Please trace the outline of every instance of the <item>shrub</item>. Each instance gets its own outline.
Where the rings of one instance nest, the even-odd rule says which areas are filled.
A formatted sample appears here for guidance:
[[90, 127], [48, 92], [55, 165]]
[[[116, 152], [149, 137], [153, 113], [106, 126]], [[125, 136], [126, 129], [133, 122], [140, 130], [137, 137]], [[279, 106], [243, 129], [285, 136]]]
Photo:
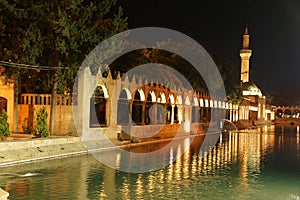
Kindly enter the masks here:
[[4, 140], [11, 135], [11, 133], [9, 129], [9, 123], [7, 121], [8, 116], [7, 115], [6, 111], [3, 110], [2, 114], [1, 112], [0, 115], [0, 137], [3, 141]]
[[48, 128], [48, 114], [45, 107], [44, 107], [39, 110], [38, 109], [36, 120], [36, 128], [35, 135], [38, 137], [48, 137], [50, 134], [50, 132]]
[[28, 124], [28, 118], [25, 118], [24, 120], [24, 124], [22, 126], [23, 132], [21, 133], [26, 134], [35, 134], [35, 130], [32, 126]]

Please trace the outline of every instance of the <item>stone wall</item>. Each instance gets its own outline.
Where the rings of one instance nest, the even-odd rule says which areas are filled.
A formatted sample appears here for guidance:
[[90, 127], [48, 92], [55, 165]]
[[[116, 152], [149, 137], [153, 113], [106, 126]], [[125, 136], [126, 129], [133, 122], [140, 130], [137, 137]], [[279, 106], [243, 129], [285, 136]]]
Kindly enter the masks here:
[[0, 71], [0, 97], [2, 97], [6, 99], [7, 101], [7, 108], [8, 122], [10, 126], [10, 130], [13, 131], [13, 126], [14, 108], [14, 85], [13, 81], [10, 80], [5, 77], [7, 76], [2, 76], [1, 73], [1, 69]]
[[[56, 108], [54, 133], [57, 135], [77, 135], [76, 128], [75, 128], [72, 114], [72, 106], [66, 105], [57, 105]], [[18, 131], [23, 133], [23, 126], [28, 127], [33, 127], [37, 126], [35, 124], [36, 114], [38, 110], [45, 106], [48, 113], [48, 125], [50, 128], [50, 116], [51, 106], [49, 105], [34, 105], [24, 104], [20, 104], [19, 103], [18, 108], [19, 116], [18, 114], [19, 120]]]

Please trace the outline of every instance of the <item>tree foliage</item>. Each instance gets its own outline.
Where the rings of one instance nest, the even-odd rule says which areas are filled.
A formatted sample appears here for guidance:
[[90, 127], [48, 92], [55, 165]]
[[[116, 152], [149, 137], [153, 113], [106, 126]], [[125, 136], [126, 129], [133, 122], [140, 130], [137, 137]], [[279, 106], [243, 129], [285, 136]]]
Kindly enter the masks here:
[[227, 59], [220, 53], [216, 52], [212, 52], [211, 55], [215, 63], [219, 70], [223, 80], [225, 86], [227, 98], [227, 101], [232, 103], [235, 104], [240, 105], [243, 101], [242, 91], [242, 87], [240, 79], [240, 71], [238, 66], [237, 66], [231, 61]]
[[[23, 63], [42, 66], [61, 67], [65, 69], [56, 71], [59, 76], [53, 76], [55, 70], [45, 71], [41, 66], [40, 70], [20, 70], [24, 87], [22, 89], [26, 92], [32, 92], [45, 93], [51, 90], [53, 82], [57, 81], [60, 91], [65, 91], [70, 92], [78, 69], [87, 54], [98, 44], [105, 39], [113, 35], [126, 29], [127, 24], [121, 8], [115, 9], [117, 0], [104, 0], [100, 1], [94, 0], [53, 0], [49, 1], [39, 0], [0, 0], [0, 59], [6, 61], [10, 61], [14, 63]], [[17, 72], [15, 68], [11, 68], [5, 71], [10, 76]]]
[[48, 126], [48, 114], [45, 107], [44, 106], [39, 110], [38, 110], [36, 118], [36, 131], [34, 132], [36, 136], [41, 137], [47, 137], [51, 134], [50, 133]]
[[9, 123], [7, 121], [8, 117], [6, 111], [4, 111], [4, 110], [0, 112], [0, 137], [3, 141], [4, 140], [11, 135], [11, 133], [9, 129]]

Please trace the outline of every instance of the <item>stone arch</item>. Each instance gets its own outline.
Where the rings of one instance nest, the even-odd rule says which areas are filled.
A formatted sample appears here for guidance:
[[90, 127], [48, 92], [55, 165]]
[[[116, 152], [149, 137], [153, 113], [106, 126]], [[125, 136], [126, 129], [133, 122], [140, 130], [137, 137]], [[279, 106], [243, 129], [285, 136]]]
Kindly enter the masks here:
[[158, 97], [157, 100], [157, 122], [158, 124], [162, 124], [165, 123], [167, 115], [167, 109], [166, 111], [167, 104], [166, 97], [164, 92], [161, 92]]
[[177, 114], [178, 110], [176, 105], [175, 104], [175, 98], [173, 94], [169, 94], [167, 102], [167, 120], [166, 122], [170, 124], [173, 124], [175, 120], [176, 122], [177, 120]]
[[182, 96], [178, 95], [180, 96], [177, 96], [176, 100], [176, 104], [182, 105], [183, 103]]
[[277, 109], [275, 113], [275, 116], [279, 118], [282, 118], [283, 116], [283, 110], [281, 109]]
[[205, 107], [205, 103], [203, 98], [201, 97], [199, 100], [199, 117], [198, 121], [201, 122], [202, 118], [203, 119]]
[[135, 124], [136, 125], [140, 125], [144, 124], [144, 113], [143, 104], [145, 100], [145, 96], [143, 90], [139, 89], [138, 89], [133, 96], [134, 96], [133, 101], [131, 106], [132, 108], [132, 120]]
[[0, 113], [3, 112], [3, 109], [6, 113], [7, 111], [7, 99], [3, 97], [0, 97]]
[[106, 85], [98, 85], [95, 89], [93, 94], [91, 98], [90, 99], [90, 118], [89, 123], [90, 121], [90, 127], [106, 127], [108, 124], [108, 120], [109, 116], [108, 115], [108, 111], [107, 98], [109, 97], [107, 89], [105, 86]]
[[198, 97], [193, 97], [192, 113], [192, 117], [191, 121], [192, 123], [196, 123], [199, 122], [200, 112], [199, 106], [199, 102], [197, 98]]
[[167, 101], [166, 102], [166, 97], [164, 92], [161, 92], [158, 97], [157, 99], [157, 103], [165, 104]]
[[286, 118], [290, 118], [292, 116], [292, 112], [291, 109], [285, 109], [284, 112], [284, 117]]
[[120, 93], [118, 100], [117, 115], [117, 124], [120, 125], [129, 125], [130, 114], [129, 109], [129, 100], [132, 100], [130, 91], [126, 88], [124, 88]]
[[[154, 102], [152, 103], [156, 102], [156, 98], [157, 99], [154, 91], [150, 91], [148, 94], [147, 98], [148, 98], [150, 94], [151, 102]], [[150, 99], [149, 98], [149, 100], [150, 100]]]
[[168, 98], [171, 104], [175, 104], [175, 98], [173, 94], [169, 94], [169, 98]]
[[147, 98], [144, 100], [146, 101], [145, 104], [145, 124], [148, 125], [151, 123], [155, 123], [156, 122], [151, 122], [151, 118], [153, 120], [155, 120], [155, 117], [149, 115], [151, 115], [154, 113], [150, 113], [150, 110], [151, 106], [155, 104], [156, 103], [156, 99], [157, 99], [155, 95], [154, 91], [149, 91], [147, 95]]
[[300, 116], [300, 110], [296, 108], [297, 109], [293, 110], [293, 117], [295, 118], [299, 118]]

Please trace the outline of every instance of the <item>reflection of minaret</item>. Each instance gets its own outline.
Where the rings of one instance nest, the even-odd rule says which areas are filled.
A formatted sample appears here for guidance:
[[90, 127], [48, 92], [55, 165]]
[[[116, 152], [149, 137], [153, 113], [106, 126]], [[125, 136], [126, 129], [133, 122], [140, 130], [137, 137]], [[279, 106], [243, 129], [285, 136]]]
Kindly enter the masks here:
[[243, 40], [242, 49], [240, 50], [241, 64], [241, 80], [244, 84], [244, 82], [249, 82], [249, 61], [252, 54], [252, 50], [249, 47], [249, 37], [250, 37], [248, 33], [248, 29], [246, 26], [245, 31], [243, 36]]

